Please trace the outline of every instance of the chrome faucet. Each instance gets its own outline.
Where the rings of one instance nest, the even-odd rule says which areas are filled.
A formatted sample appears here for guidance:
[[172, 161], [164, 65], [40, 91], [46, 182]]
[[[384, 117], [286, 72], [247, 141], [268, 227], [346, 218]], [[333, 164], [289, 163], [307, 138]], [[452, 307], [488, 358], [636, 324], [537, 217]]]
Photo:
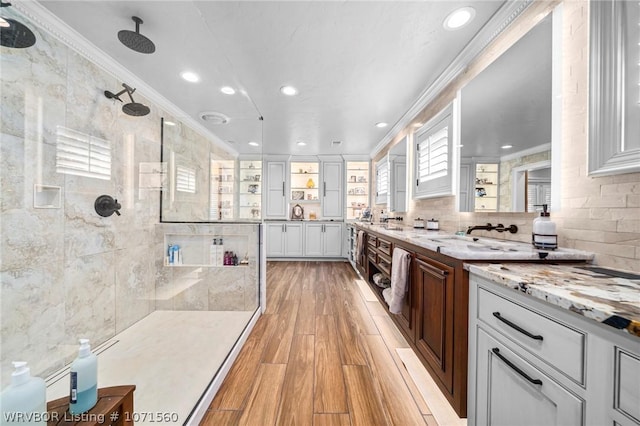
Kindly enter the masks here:
[[490, 222], [484, 225], [469, 226], [466, 233], [470, 235], [472, 231], [477, 230], [485, 230], [490, 231], [495, 230], [498, 232], [504, 232], [517, 233], [518, 229], [516, 225], [511, 225], [508, 227], [506, 227], [502, 224], [498, 224], [497, 226], [493, 226]]

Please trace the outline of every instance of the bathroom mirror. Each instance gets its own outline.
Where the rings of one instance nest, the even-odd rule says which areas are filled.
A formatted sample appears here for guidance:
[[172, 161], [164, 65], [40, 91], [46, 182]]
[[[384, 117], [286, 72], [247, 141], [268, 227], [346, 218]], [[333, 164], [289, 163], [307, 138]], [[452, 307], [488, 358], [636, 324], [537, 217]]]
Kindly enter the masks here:
[[463, 88], [460, 94], [460, 115], [461, 131], [460, 144], [459, 211], [508, 212], [530, 211], [532, 204], [551, 203], [550, 193], [552, 185], [550, 177], [552, 126], [552, 18], [551, 13], [533, 28]]
[[402, 140], [392, 147], [388, 154], [389, 182], [390, 190], [388, 198], [388, 210], [395, 213], [406, 212], [407, 206], [407, 137], [404, 137]]
[[589, 175], [596, 176], [635, 172], [640, 171], [640, 3], [620, 0], [590, 1], [590, 74], [589, 129]]

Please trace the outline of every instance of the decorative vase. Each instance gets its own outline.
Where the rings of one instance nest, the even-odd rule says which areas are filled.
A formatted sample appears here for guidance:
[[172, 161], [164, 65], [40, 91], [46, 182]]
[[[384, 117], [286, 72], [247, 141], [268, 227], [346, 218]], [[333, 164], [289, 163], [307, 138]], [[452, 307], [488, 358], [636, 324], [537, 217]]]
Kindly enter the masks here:
[[306, 187], [311, 189], [315, 187], [315, 184], [312, 178], [308, 178], [310, 179], [307, 182]]

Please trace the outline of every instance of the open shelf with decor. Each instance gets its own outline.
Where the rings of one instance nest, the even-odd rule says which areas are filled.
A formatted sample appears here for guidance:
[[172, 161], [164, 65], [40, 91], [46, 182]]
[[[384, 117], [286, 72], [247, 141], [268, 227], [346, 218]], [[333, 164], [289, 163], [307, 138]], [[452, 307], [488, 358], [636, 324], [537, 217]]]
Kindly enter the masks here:
[[261, 160], [239, 160], [239, 199], [238, 203], [239, 209], [239, 219], [261, 219], [262, 181], [263, 183], [262, 164]]
[[346, 211], [347, 209], [346, 219], [357, 219], [365, 208], [369, 206], [370, 200], [370, 192], [369, 188], [370, 182], [370, 165], [368, 161], [347, 161], [346, 164], [346, 202]]

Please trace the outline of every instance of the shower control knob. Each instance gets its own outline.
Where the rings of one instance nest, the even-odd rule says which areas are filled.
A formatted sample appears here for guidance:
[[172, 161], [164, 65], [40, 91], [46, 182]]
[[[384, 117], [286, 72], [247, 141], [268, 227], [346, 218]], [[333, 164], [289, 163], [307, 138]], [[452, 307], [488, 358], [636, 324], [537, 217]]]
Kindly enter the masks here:
[[115, 213], [119, 216], [122, 214], [119, 211], [121, 204], [117, 200], [112, 197], [108, 195], [100, 195], [95, 201], [94, 206], [95, 210], [100, 216], [104, 217], [108, 217]]

